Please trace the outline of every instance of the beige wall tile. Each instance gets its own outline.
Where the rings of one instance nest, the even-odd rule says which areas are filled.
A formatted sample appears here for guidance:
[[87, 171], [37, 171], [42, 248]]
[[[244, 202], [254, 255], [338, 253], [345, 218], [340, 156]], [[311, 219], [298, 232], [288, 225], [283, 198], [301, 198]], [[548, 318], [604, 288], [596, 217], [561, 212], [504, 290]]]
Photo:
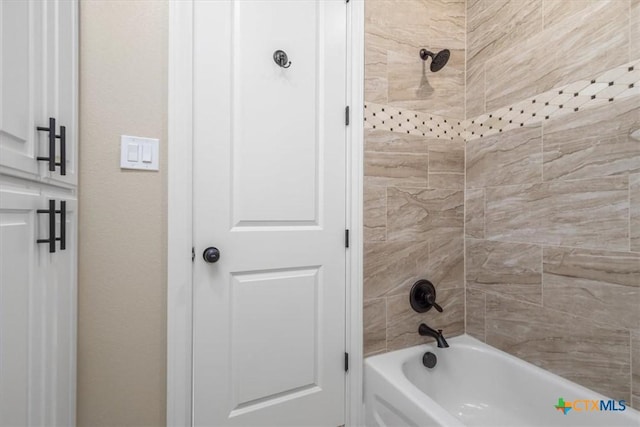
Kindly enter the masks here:
[[468, 16], [468, 62], [484, 62], [489, 60], [504, 48], [522, 44], [542, 29], [542, 0], [529, 0], [525, 1], [517, 0], [492, 0], [483, 2], [482, 8], [476, 8], [477, 13]]
[[[391, 0], [376, 0], [365, 2], [365, 40], [367, 49], [372, 52], [365, 58], [365, 99], [374, 102], [389, 102], [396, 106], [409, 108], [420, 111], [442, 114], [462, 119], [464, 115], [465, 35], [465, 0], [405, 0], [400, 2]], [[451, 49], [452, 56], [445, 68], [437, 73], [423, 71], [425, 63], [419, 58], [419, 51], [422, 47], [435, 51], [445, 48]]]
[[387, 131], [380, 130], [364, 129], [364, 141], [365, 151], [402, 153], [427, 154], [428, 145], [429, 139], [419, 136], [410, 135]]
[[431, 337], [423, 337], [418, 334], [418, 326], [423, 322], [436, 329], [442, 329], [446, 339], [464, 333], [464, 289], [450, 289], [437, 292], [437, 302], [443, 307], [444, 311], [440, 313], [433, 309], [425, 313], [417, 313], [411, 308], [407, 294], [387, 298], [387, 346], [389, 351], [395, 350], [432, 341]]
[[391, 294], [404, 293], [407, 298], [410, 287], [418, 278], [428, 276], [428, 243], [423, 241], [413, 242], [400, 242], [373, 242], [364, 244], [364, 299], [372, 299]]
[[544, 179], [578, 179], [640, 172], [640, 144], [630, 138], [631, 132], [640, 127], [640, 97], [634, 97], [606, 104], [602, 107], [583, 110], [566, 117], [544, 123]]
[[562, 312], [493, 295], [486, 294], [486, 335], [487, 343], [575, 382], [615, 399], [630, 400], [630, 333], [626, 330], [600, 327], [588, 321]]
[[410, 188], [387, 188], [387, 236], [388, 240], [413, 241], [427, 241], [449, 236], [462, 235], [463, 229], [463, 196], [464, 192], [459, 190], [422, 189]]
[[432, 189], [447, 189], [464, 190], [465, 177], [464, 173], [428, 173], [428, 187]]
[[470, 335], [482, 341], [485, 341], [485, 293], [471, 288], [466, 288], [466, 313], [465, 332]]
[[640, 255], [627, 252], [615, 252], [553, 247], [544, 247], [544, 307], [553, 308], [610, 326], [640, 330]]
[[387, 80], [387, 50], [381, 44], [375, 35], [365, 32], [365, 66], [364, 89], [364, 97], [366, 102], [385, 103], [387, 102], [388, 83]]
[[640, 252], [640, 174], [634, 174], [629, 177], [630, 181], [630, 188], [629, 192], [630, 202], [630, 249], [633, 251]]
[[633, 392], [632, 399], [632, 405], [636, 410], [640, 410], [640, 331], [634, 331], [632, 334], [632, 345], [632, 388]]
[[465, 2], [461, 0], [373, 0], [365, 2], [365, 28], [368, 33], [377, 35], [385, 40], [387, 49], [400, 49], [410, 47], [419, 48], [427, 46], [435, 48], [440, 47], [447, 47], [451, 49], [465, 49]]
[[592, 6], [593, 0], [542, 0], [544, 28], [550, 27], [560, 23], [567, 19], [576, 19], [575, 15], [577, 14], [586, 12]]
[[437, 285], [438, 289], [464, 287], [464, 240], [461, 232], [456, 236], [452, 236], [444, 238], [432, 240], [429, 244], [429, 264], [427, 277], [425, 277]]
[[364, 311], [363, 315], [364, 321], [364, 355], [367, 356], [371, 354], [386, 350], [386, 301], [383, 297], [378, 299], [364, 301]]
[[386, 187], [370, 185], [364, 187], [363, 215], [364, 229], [364, 241], [368, 242], [373, 241], [382, 241], [386, 240]]
[[511, 243], [482, 240], [466, 239], [466, 251], [465, 255], [466, 273], [466, 281], [467, 287], [497, 293], [509, 297], [538, 304], [542, 304], [542, 251], [540, 246], [518, 243]]
[[389, 185], [402, 186], [427, 187], [428, 177], [428, 155], [412, 154], [390, 153], [365, 152], [365, 163], [364, 167], [365, 185]]
[[438, 140], [430, 140], [428, 145], [429, 163], [429, 172], [438, 172], [461, 173], [465, 173], [465, 146], [463, 141], [459, 141], [442, 142]]
[[465, 92], [466, 90], [465, 103], [465, 107], [466, 111], [465, 118], [469, 119], [477, 116], [485, 112], [485, 66], [484, 62], [476, 61], [478, 62], [467, 62]]
[[632, 61], [640, 58], [640, 0], [630, 0], [630, 55], [629, 60]]
[[542, 178], [542, 126], [517, 129], [512, 131], [470, 141], [467, 144], [467, 176], [466, 185], [470, 188], [474, 188], [490, 186], [532, 183], [540, 182]]
[[465, 212], [465, 234], [467, 237], [484, 238], [485, 234], [484, 230], [485, 226], [485, 190], [481, 188], [479, 189], [466, 189]]
[[430, 60], [424, 62], [419, 56], [419, 49], [413, 49], [408, 52], [389, 51], [387, 58], [388, 101], [390, 105], [422, 112], [427, 112], [462, 119], [464, 118], [465, 74], [465, 67], [464, 63], [465, 53], [463, 49], [452, 49], [450, 58], [446, 66], [436, 73], [431, 72], [429, 68]]
[[593, 76], [629, 61], [629, 3], [624, 1], [612, 0], [594, 2], [588, 7], [532, 36], [524, 43], [519, 43], [507, 48], [486, 62], [486, 104], [489, 111], [507, 105], [557, 86]]
[[570, 181], [556, 181], [539, 184], [486, 188], [486, 237], [495, 240], [502, 240], [616, 250], [628, 250], [629, 226], [628, 177], [615, 177]]

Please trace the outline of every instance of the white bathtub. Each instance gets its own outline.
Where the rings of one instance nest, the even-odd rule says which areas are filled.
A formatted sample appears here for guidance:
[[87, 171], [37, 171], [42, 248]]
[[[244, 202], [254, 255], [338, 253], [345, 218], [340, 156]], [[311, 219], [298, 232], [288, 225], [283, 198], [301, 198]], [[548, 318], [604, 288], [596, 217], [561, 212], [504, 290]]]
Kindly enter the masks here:
[[[601, 395], [485, 344], [467, 335], [448, 339], [450, 348], [438, 349], [435, 344], [423, 345], [367, 358], [365, 362], [365, 407], [367, 427], [390, 426], [510, 426], [640, 426], [640, 413], [630, 408], [628, 401], [625, 411], [591, 411], [591, 402], [578, 402], [576, 407], [565, 414], [554, 407], [561, 396], [565, 401], [586, 400], [610, 400]], [[428, 350], [438, 357], [437, 365], [431, 370], [422, 365], [422, 356]], [[615, 402], [615, 408], [621, 409], [619, 402]]]

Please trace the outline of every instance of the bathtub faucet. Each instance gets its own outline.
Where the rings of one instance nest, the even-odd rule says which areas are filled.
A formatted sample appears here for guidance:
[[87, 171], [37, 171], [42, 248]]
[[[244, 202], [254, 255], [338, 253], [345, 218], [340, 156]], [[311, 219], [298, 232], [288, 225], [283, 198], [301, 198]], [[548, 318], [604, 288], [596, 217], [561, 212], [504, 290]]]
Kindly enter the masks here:
[[436, 339], [438, 348], [448, 348], [449, 346], [447, 342], [442, 334], [442, 330], [440, 329], [436, 330], [423, 323], [419, 327], [418, 333], [422, 336], [428, 336], [432, 337]]

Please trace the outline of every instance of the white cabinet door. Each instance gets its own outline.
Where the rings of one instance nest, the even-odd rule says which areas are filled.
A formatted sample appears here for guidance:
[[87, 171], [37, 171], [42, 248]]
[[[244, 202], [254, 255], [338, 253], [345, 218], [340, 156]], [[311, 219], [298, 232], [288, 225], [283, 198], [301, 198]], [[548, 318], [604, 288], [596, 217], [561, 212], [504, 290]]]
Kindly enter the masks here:
[[[61, 175], [61, 167], [57, 166], [54, 171], [49, 171], [44, 162], [40, 162], [42, 175], [52, 184], [58, 183], [76, 185], [78, 129], [77, 118], [77, 101], [78, 13], [77, 0], [46, 0], [46, 36], [45, 55], [47, 63], [45, 81], [47, 91], [45, 109], [47, 116], [55, 118], [57, 123], [57, 134], [61, 134], [60, 127], [65, 126], [66, 145], [65, 154], [65, 175]], [[56, 163], [61, 163], [61, 141], [58, 139], [56, 146]], [[48, 152], [48, 148], [41, 146], [42, 152]], [[40, 138], [41, 143], [47, 138]]]
[[[53, 184], [75, 185], [77, 164], [77, 17], [78, 9], [76, 0], [1, 0], [0, 8], [0, 172], [28, 179], [44, 180]], [[49, 127], [49, 118], [56, 119], [55, 135], [61, 136], [61, 126], [65, 126], [65, 176], [61, 174], [61, 165], [55, 165], [53, 172], [49, 168], [49, 161], [37, 161], [49, 157], [50, 149], [47, 131], [38, 131], [37, 127]], [[61, 137], [55, 139], [53, 162], [62, 163], [63, 152]]]
[[44, 338], [43, 326], [45, 319], [43, 314], [45, 302], [43, 298], [44, 285], [42, 278], [44, 257], [39, 256], [42, 251], [37, 246], [39, 215], [35, 212], [42, 207], [42, 200], [38, 192], [24, 189], [14, 189], [0, 188], [0, 426], [19, 426], [44, 424], [44, 367], [42, 362], [45, 352], [42, 342]]
[[38, 140], [46, 137], [35, 130], [37, 125], [46, 124], [44, 107], [45, 95], [43, 78], [45, 69], [43, 43], [44, 15], [45, 1], [3, 0], [0, 3], [0, 171], [22, 177], [33, 178], [37, 177], [40, 169], [36, 157], [45, 154], [39, 153]]
[[[76, 275], [76, 200], [64, 194], [42, 194], [37, 190], [0, 183], [0, 426], [33, 426], [42, 425], [71, 426], [75, 424]], [[60, 240], [54, 243], [55, 252], [51, 253], [49, 243], [37, 243], [37, 239], [49, 239], [49, 214], [37, 212], [49, 209], [49, 200], [54, 200], [57, 212], [61, 210], [61, 200], [66, 202], [65, 250]], [[54, 214], [54, 237], [62, 238], [61, 212]]]
[[[77, 203], [75, 198], [63, 194], [43, 192], [44, 201], [54, 200], [56, 211], [55, 220], [56, 238], [64, 239], [64, 250], [62, 239], [55, 243], [55, 253], [50, 253], [43, 247], [47, 259], [44, 280], [46, 284], [44, 291], [47, 303], [46, 307], [45, 344], [48, 350], [46, 361], [47, 407], [46, 413], [47, 425], [64, 426], [75, 425], [76, 348], [76, 312], [77, 290], [76, 282], [77, 244]], [[61, 223], [63, 206], [65, 211], [65, 227]]]
[[[197, 426], [337, 426], [345, 423], [345, 268], [346, 86], [346, 3], [342, 0], [311, 0], [195, 2], [194, 95], [194, 238], [196, 253], [194, 272], [193, 420]], [[219, 262], [206, 263], [202, 252], [211, 245], [221, 251]], [[279, 66], [273, 55], [281, 49], [289, 58]]]

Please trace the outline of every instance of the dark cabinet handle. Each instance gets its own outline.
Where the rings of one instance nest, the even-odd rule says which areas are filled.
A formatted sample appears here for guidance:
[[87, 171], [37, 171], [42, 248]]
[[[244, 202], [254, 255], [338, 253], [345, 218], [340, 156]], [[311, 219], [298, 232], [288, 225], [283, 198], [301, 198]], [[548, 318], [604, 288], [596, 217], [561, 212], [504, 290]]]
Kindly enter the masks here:
[[[48, 132], [48, 141], [49, 151], [47, 157], [37, 157], [37, 161], [45, 161], [49, 162], [48, 169], [50, 171], [55, 171], [55, 143], [56, 137], [55, 132], [56, 126], [56, 122], [55, 118], [49, 118], [49, 127], [37, 127], [37, 131], [44, 131]], [[44, 213], [43, 211], [38, 213]]]
[[56, 238], [56, 240], [60, 241], [60, 249], [65, 251], [66, 247], [66, 201], [60, 201], [60, 210], [57, 210], [56, 213], [60, 214], [60, 237]]
[[55, 164], [60, 167], [60, 174], [64, 176], [66, 175], [66, 126], [60, 126], [60, 134], [55, 137], [60, 139], [60, 162]]
[[[60, 175], [66, 175], [66, 126], [60, 126], [60, 134], [56, 136], [56, 122], [55, 118], [49, 118], [49, 127], [37, 127], [37, 131], [43, 131], [48, 132], [48, 140], [49, 152], [47, 157], [40, 156], [36, 158], [39, 161], [46, 161], [49, 163], [48, 168], [49, 171], [55, 171], [55, 166], [60, 166]], [[56, 139], [60, 139], [60, 162], [55, 162], [55, 143]]]
[[[35, 242], [39, 244], [44, 243], [48, 243], [49, 247], [49, 253], [56, 253], [56, 241], [60, 241], [60, 250], [66, 250], [66, 201], [60, 201], [60, 210], [55, 210], [55, 200], [51, 200], [49, 200], [49, 209], [41, 209], [37, 210], [37, 214], [48, 214], [49, 232], [49, 237], [45, 239], [39, 239]], [[56, 227], [55, 224], [55, 215], [60, 213], [60, 237], [55, 236]]]
[[49, 237], [46, 239], [38, 239], [37, 242], [38, 244], [45, 243], [49, 243], [49, 253], [55, 253], [55, 244], [56, 240], [55, 233], [55, 200], [49, 200], [49, 209], [41, 209], [37, 210], [37, 214], [48, 214], [49, 230]]

